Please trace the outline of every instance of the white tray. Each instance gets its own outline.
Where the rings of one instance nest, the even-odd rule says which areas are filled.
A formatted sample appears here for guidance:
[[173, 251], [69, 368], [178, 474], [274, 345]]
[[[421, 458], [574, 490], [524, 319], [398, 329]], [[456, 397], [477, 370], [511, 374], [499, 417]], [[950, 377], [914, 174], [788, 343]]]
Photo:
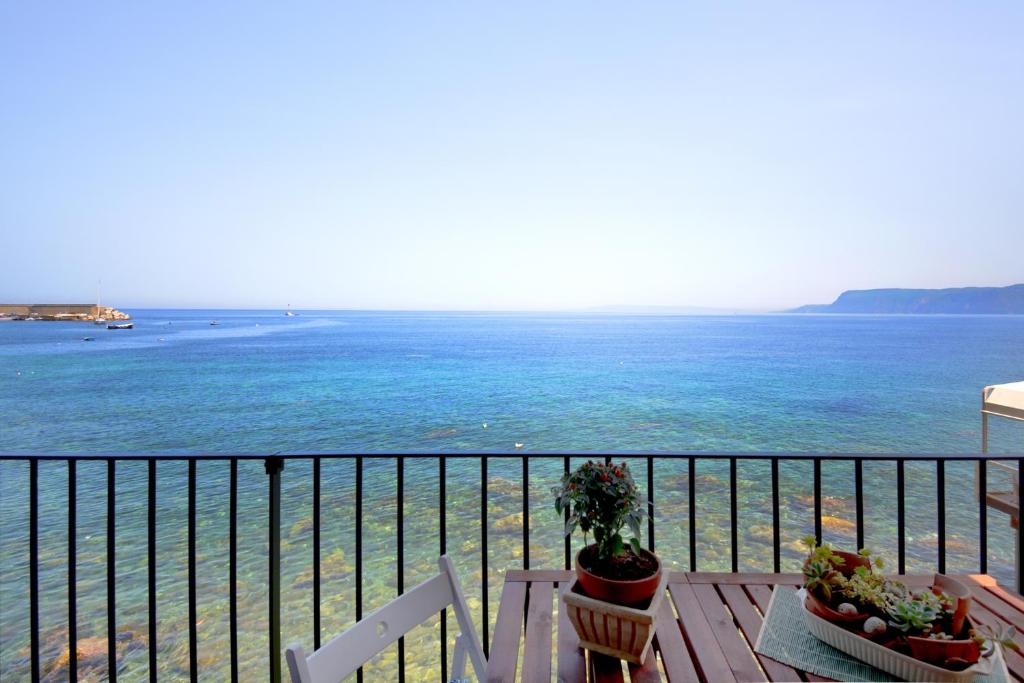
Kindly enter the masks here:
[[[948, 683], [972, 683], [977, 675], [987, 675], [998, 667], [1006, 671], [1000, 647], [996, 647], [993, 655], [983, 659], [963, 671], [953, 671], [926, 663], [890, 649], [838, 626], [812, 613], [805, 607], [803, 611], [808, 628], [815, 637], [857, 659], [906, 681], [914, 681]], [[802, 589], [799, 593], [802, 603], [806, 597], [806, 592]]]

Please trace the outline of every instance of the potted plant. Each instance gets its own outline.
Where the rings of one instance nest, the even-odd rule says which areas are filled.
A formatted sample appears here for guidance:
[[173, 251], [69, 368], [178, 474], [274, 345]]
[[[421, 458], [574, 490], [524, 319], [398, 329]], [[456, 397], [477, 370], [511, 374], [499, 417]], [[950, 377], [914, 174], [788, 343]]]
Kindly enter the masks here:
[[808, 595], [806, 602], [808, 609], [819, 616], [833, 622], [858, 625], [874, 614], [881, 614], [883, 609], [870, 609], [869, 607], [880, 600], [882, 585], [877, 579], [881, 576], [874, 574], [869, 551], [863, 549], [857, 554], [834, 550], [829, 544], [817, 545], [815, 537], [806, 537], [804, 543], [808, 549], [808, 555], [803, 564], [804, 587]]
[[[554, 488], [556, 512], [570, 511], [564, 532], [570, 536], [578, 527], [584, 534], [585, 546], [576, 554], [576, 574], [585, 593], [590, 597], [621, 605], [638, 605], [650, 600], [657, 588], [662, 571], [660, 559], [640, 545], [640, 527], [646, 513], [627, 463], [609, 464], [588, 461], [574, 471], [563, 476], [561, 485]], [[622, 533], [627, 526], [631, 535], [627, 541]], [[589, 535], [593, 534], [593, 543], [588, 543]]]
[[[817, 545], [812, 537], [804, 540], [809, 552], [803, 564], [805, 598], [804, 603], [807, 612], [834, 625], [830, 627], [815, 625], [808, 615], [808, 624], [815, 635], [836, 647], [903, 678], [930, 675], [925, 669], [901, 668], [914, 661], [943, 670], [966, 673], [983, 669], [979, 660], [990, 655], [995, 643], [1013, 648], [1013, 633], [993, 633], [977, 627], [969, 620], [970, 594], [965, 584], [947, 576], [936, 574], [929, 588], [913, 591], [900, 582], [885, 578], [879, 570], [883, 566], [880, 559], [872, 560], [867, 549], [855, 555], [834, 551], [828, 544]], [[862, 638], [875, 643], [867, 647], [857, 644]], [[843, 632], [860, 637], [853, 640]], [[903, 656], [905, 661], [901, 665], [898, 656]], [[880, 648], [874, 655], [871, 648]]]
[[[636, 663], [642, 663], [649, 651], [654, 632], [654, 619], [663, 596], [667, 577], [657, 556], [642, 547], [639, 539], [645, 508], [626, 462], [611, 464], [589, 461], [562, 477], [561, 484], [553, 489], [556, 512], [569, 515], [564, 529], [567, 537], [577, 529], [583, 530], [585, 545], [576, 555], [576, 578], [563, 597], [570, 618], [584, 647]], [[628, 539], [622, 534], [627, 528], [629, 533]]]

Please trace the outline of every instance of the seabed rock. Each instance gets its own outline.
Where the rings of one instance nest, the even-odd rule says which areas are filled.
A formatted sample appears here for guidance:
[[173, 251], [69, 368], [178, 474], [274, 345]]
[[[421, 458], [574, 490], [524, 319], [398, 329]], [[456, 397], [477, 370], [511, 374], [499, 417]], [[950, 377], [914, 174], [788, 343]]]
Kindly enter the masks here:
[[[108, 643], [107, 638], [98, 636], [79, 639], [77, 643], [77, 661], [79, 676], [87, 680], [99, 679], [107, 670]], [[144, 634], [131, 631], [123, 631], [116, 634], [116, 649], [118, 662], [124, 659], [125, 655], [136, 650], [148, 648], [148, 639]], [[43, 677], [42, 682], [47, 683], [67, 680], [70, 661], [70, 649], [66, 646]]]
[[[347, 560], [342, 549], [337, 548], [321, 559], [320, 568], [320, 577], [321, 581], [341, 580], [351, 575], [354, 569]], [[310, 568], [299, 573], [292, 582], [292, 587], [299, 589], [312, 589], [314, 578], [313, 568]]]

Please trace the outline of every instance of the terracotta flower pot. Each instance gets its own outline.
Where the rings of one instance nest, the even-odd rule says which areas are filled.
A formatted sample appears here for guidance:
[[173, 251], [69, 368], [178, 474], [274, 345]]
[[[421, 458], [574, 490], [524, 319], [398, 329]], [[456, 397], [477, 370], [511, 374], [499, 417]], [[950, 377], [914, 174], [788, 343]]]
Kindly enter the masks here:
[[870, 615], [866, 613], [862, 613], [855, 615], [844, 615], [833, 609], [826, 603], [820, 599], [812, 592], [808, 592], [805, 604], [806, 608], [814, 614], [833, 623], [839, 624], [845, 626], [851, 626], [861, 630], [864, 622]]
[[848, 578], [853, 575], [857, 567], [863, 566], [869, 570], [871, 569], [871, 563], [870, 558], [862, 556], [858, 554], [842, 551], [833, 551], [833, 554], [842, 558], [844, 562], [835, 569]]
[[957, 636], [961, 635], [972, 601], [969, 589], [961, 582], [946, 575], [935, 574], [932, 590], [937, 594], [944, 593], [955, 600], [954, 613], [952, 617], [952, 635]]
[[[847, 578], [853, 575], [857, 567], [863, 566], [870, 570], [872, 566], [869, 558], [853, 553], [842, 551], [832, 551], [832, 554], [842, 558], [843, 564], [839, 566], [831, 565], [834, 572], [841, 574]], [[803, 562], [803, 567], [806, 568], [810, 561], [810, 557]], [[834, 575], [830, 572], [829, 576]]]
[[576, 557], [576, 573], [579, 583], [586, 595], [592, 598], [615, 604], [630, 606], [639, 605], [650, 600], [657, 590], [662, 572], [662, 565], [659, 558], [644, 548], [640, 554], [653, 558], [656, 564], [656, 570], [650, 576], [634, 580], [617, 580], [604, 578], [593, 573], [583, 567], [580, 561], [581, 554], [596, 546], [590, 545], [580, 550]]
[[973, 640], [941, 640], [922, 637], [908, 636], [907, 640], [913, 657], [923, 661], [941, 666], [945, 666], [956, 661], [972, 664], [978, 661], [980, 657], [980, 648], [977, 642]]

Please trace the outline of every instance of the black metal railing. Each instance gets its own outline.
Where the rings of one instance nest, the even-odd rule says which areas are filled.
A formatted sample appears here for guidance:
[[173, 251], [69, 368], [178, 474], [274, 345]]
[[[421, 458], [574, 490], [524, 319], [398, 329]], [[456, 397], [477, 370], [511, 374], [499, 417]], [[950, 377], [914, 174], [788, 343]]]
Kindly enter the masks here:
[[[821, 454], [753, 453], [617, 453], [613, 454], [563, 453], [453, 453], [449, 455], [433, 453], [222, 455], [0, 455], [0, 463], [28, 462], [28, 488], [30, 673], [33, 681], [41, 679], [40, 642], [39, 470], [41, 462], [64, 461], [67, 466], [67, 609], [69, 652], [77, 652], [77, 554], [79, 462], [99, 461], [106, 462], [106, 495], [107, 664], [109, 680], [117, 681], [116, 481], [119, 462], [147, 461], [147, 556], [149, 675], [154, 682], [158, 676], [157, 564], [162, 551], [157, 546], [157, 462], [174, 461], [187, 463], [188, 675], [193, 682], [198, 679], [196, 538], [197, 534], [197, 463], [205, 461], [229, 462], [228, 511], [229, 536], [228, 593], [231, 680], [239, 680], [238, 586], [239, 462], [263, 461], [266, 473], [268, 560], [267, 669], [269, 680], [281, 681], [281, 478], [288, 462], [312, 460], [312, 638], [315, 649], [321, 645], [321, 463], [328, 460], [349, 459], [354, 467], [354, 620], [364, 616], [363, 498], [364, 492], [364, 462], [384, 458], [394, 459], [397, 512], [395, 538], [397, 558], [396, 595], [404, 591], [406, 460], [429, 457], [438, 459], [438, 552], [448, 553], [448, 459], [479, 459], [480, 497], [479, 519], [482, 644], [488, 652], [491, 608], [488, 595], [491, 581], [488, 559], [488, 461], [520, 459], [522, 495], [522, 567], [530, 569], [530, 462], [562, 459], [562, 472], [568, 472], [574, 458], [643, 459], [648, 501], [653, 505], [658, 462], [685, 461], [687, 473], [689, 570], [698, 571], [696, 463], [706, 461], [728, 462], [730, 570], [740, 570], [738, 464], [745, 461], [770, 462], [772, 572], [781, 572], [780, 462], [809, 460], [813, 466], [813, 531], [819, 543], [823, 536], [822, 462], [853, 462], [856, 543], [861, 548], [865, 540], [864, 462], [894, 462], [896, 467], [896, 542], [899, 574], [906, 571], [906, 462], [934, 462], [936, 489], [937, 570], [944, 573], [947, 563], [946, 463], [954, 462], [976, 463], [978, 556], [977, 572], [988, 572], [988, 472], [987, 461], [1008, 461], [1017, 465], [1016, 485], [1024, 484], [1024, 457], [1003, 455]], [[447, 624], [444, 613], [440, 621], [440, 680], [447, 680]], [[648, 546], [654, 550], [658, 515], [648, 518]], [[398, 679], [405, 679], [404, 641], [399, 640]], [[571, 568], [571, 547], [569, 538], [564, 539], [563, 568]], [[77, 657], [71, 656], [67, 666], [72, 680], [77, 680]], [[1024, 524], [1018, 524], [1014, 533], [1018, 545], [1024, 540]], [[1021, 592], [1020, 576], [1014, 588]]]

